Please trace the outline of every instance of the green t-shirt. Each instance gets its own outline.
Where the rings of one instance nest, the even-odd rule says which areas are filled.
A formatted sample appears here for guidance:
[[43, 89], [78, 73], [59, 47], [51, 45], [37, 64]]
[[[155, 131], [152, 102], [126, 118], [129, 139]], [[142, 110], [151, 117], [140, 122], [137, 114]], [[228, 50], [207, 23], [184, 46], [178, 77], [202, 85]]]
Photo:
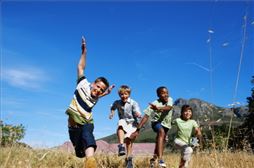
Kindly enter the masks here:
[[176, 125], [177, 129], [177, 136], [176, 138], [183, 141], [183, 142], [187, 142], [185, 143], [190, 144], [191, 136], [194, 128], [198, 128], [198, 125], [196, 121], [191, 119], [190, 119], [186, 121], [181, 119], [182, 118], [177, 118], [177, 119], [173, 121], [173, 125]]
[[[144, 111], [144, 113], [150, 117], [151, 122], [161, 122], [161, 125], [165, 127], [170, 129], [171, 128], [172, 114], [172, 110], [173, 112], [172, 108], [170, 111], [166, 112], [158, 112], [151, 109], [149, 105]], [[159, 100], [155, 100], [155, 101], [151, 103], [155, 105], [158, 107], [172, 106], [173, 104], [173, 100], [170, 96], [168, 99], [168, 102], [165, 104], [164, 104]]]

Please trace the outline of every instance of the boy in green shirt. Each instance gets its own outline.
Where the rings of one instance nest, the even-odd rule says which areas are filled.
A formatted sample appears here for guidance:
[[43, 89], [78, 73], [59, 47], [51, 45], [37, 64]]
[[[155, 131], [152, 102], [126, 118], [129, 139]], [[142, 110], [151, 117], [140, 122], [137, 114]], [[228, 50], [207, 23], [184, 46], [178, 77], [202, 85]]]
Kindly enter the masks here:
[[137, 128], [137, 130], [133, 133], [131, 137], [135, 137], [138, 136], [140, 128], [142, 128], [144, 124], [148, 121], [149, 117], [151, 118], [151, 123], [153, 131], [157, 133], [156, 139], [156, 143], [154, 152], [154, 156], [150, 161], [151, 167], [154, 167], [157, 160], [160, 167], [166, 167], [166, 165], [163, 160], [162, 158], [164, 146], [165, 141], [168, 130], [171, 128], [172, 110], [173, 100], [169, 95], [168, 90], [165, 86], [160, 86], [162, 87], [157, 88], [157, 95], [159, 99], [158, 99], [151, 103], [149, 103], [149, 107], [147, 107], [144, 111], [145, 114]]

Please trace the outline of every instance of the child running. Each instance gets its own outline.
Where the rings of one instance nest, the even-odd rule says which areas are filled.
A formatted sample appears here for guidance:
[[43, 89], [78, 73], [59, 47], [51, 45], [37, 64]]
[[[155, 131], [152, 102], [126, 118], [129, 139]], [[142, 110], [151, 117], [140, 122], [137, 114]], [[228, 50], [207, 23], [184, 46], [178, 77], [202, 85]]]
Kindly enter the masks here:
[[187, 168], [190, 160], [191, 159], [191, 155], [193, 152], [193, 150], [191, 146], [191, 138], [193, 130], [195, 131], [195, 134], [199, 140], [201, 147], [202, 145], [202, 137], [200, 129], [196, 121], [192, 119], [192, 108], [188, 105], [183, 105], [181, 110], [181, 114], [180, 118], [175, 119], [172, 123], [177, 127], [177, 135], [175, 140], [174, 141], [175, 144], [177, 148], [181, 149], [181, 159], [180, 163], [179, 168]]
[[81, 50], [81, 56], [77, 68], [77, 85], [74, 94], [73, 98], [67, 110], [66, 109], [66, 113], [69, 117], [68, 119], [69, 135], [70, 139], [74, 147], [76, 156], [81, 158], [86, 157], [84, 167], [89, 168], [96, 168], [97, 166], [96, 159], [95, 161], [94, 155], [96, 148], [96, 142], [93, 134], [94, 126], [93, 118], [92, 113], [92, 109], [97, 102], [99, 98], [108, 94], [109, 94], [114, 87], [114, 85], [110, 86], [106, 78], [102, 77], [97, 78], [93, 83], [89, 83], [87, 79], [84, 75], [84, 70], [86, 66], [86, 55], [87, 51], [84, 37], [82, 37]]
[[136, 101], [130, 98], [131, 91], [130, 87], [126, 85], [121, 85], [118, 91], [118, 92], [120, 99], [115, 101], [114, 102], [111, 108], [111, 112], [109, 116], [110, 119], [112, 119], [114, 115], [116, 109], [117, 109], [119, 118], [117, 130], [118, 142], [119, 142], [118, 149], [119, 147], [118, 154], [120, 156], [125, 155], [125, 154], [124, 139], [127, 151], [126, 158], [126, 162], [127, 168], [131, 168], [133, 167], [132, 158], [132, 148], [135, 138], [131, 139], [130, 140], [130, 135], [134, 132], [136, 131], [138, 123], [138, 118], [141, 118], [141, 114], [139, 105]]
[[149, 117], [151, 117], [151, 123], [153, 131], [157, 133], [156, 140], [156, 141], [153, 158], [150, 161], [150, 167], [156, 167], [154, 166], [158, 165], [161, 167], [166, 167], [166, 165], [162, 157], [163, 155], [164, 145], [168, 130], [171, 128], [172, 110], [173, 100], [169, 95], [168, 89], [164, 86], [162, 86], [157, 88], [156, 92], [157, 92], [158, 99], [148, 105], [150, 106], [148, 107], [144, 110], [145, 114], [137, 128], [137, 130], [130, 137], [134, 137], [138, 136], [140, 128], [142, 128], [144, 124], [148, 121]]

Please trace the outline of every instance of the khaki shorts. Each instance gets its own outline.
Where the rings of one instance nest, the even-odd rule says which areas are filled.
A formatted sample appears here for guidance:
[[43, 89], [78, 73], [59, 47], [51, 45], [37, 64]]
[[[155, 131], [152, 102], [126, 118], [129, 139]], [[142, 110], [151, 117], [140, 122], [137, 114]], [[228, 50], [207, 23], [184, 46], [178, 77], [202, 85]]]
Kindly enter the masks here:
[[136, 129], [136, 125], [135, 127], [133, 123], [135, 122], [128, 122], [124, 119], [120, 119], [118, 122], [118, 127], [121, 126], [122, 126], [122, 127], [125, 132], [125, 138], [130, 138], [130, 135], [134, 132], [135, 132], [137, 128]]

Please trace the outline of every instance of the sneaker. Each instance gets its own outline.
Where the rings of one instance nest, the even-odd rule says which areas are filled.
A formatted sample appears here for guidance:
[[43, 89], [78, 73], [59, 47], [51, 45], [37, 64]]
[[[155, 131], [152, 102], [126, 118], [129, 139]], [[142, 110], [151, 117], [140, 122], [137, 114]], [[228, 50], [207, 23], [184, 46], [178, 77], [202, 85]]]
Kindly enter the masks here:
[[126, 157], [126, 168], [133, 168], [133, 166], [132, 157], [128, 157], [127, 159]]
[[121, 156], [125, 155], [125, 148], [123, 144], [119, 144], [118, 147], [118, 155]]
[[155, 163], [156, 165], [156, 159], [152, 158], [151, 160], [150, 158], [150, 168], [155, 168], [156, 167]]
[[162, 168], [166, 168], [166, 165], [164, 161], [162, 160], [160, 160], [159, 163], [159, 167]]
[[95, 158], [93, 157], [87, 157], [85, 163], [85, 167], [90, 168], [97, 168], [97, 164]]

